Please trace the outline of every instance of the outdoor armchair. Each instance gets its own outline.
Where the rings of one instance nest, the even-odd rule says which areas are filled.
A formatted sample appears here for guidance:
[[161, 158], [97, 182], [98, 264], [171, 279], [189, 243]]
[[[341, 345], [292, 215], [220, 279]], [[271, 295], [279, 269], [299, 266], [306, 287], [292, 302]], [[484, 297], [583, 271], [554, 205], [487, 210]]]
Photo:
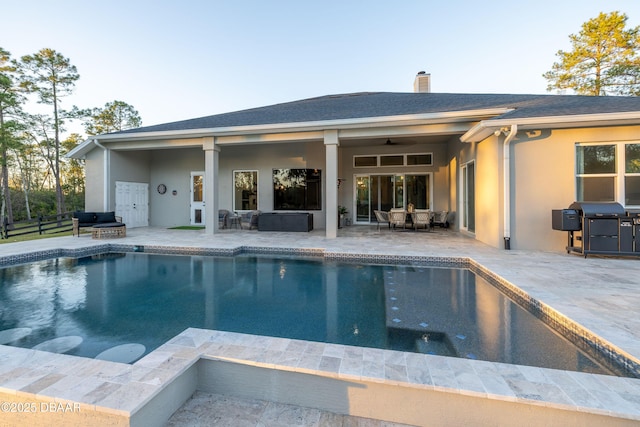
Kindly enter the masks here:
[[222, 229], [227, 228], [228, 224], [228, 220], [230, 212], [228, 210], [224, 209], [220, 209], [219, 212], [219, 228]]
[[392, 209], [389, 213], [389, 215], [390, 225], [394, 228], [402, 226], [402, 228], [406, 228], [406, 218], [407, 212], [404, 210], [398, 210]]
[[431, 228], [431, 219], [432, 215], [431, 211], [427, 210], [419, 210], [417, 208], [413, 214], [413, 225], [416, 230], [423, 225], [425, 229], [429, 231]]
[[386, 223], [390, 229], [391, 225], [389, 219], [389, 214], [386, 212], [378, 210], [374, 210], [374, 213], [376, 217], [377, 223], [377, 229], [380, 230], [380, 225]]
[[254, 228], [258, 229], [258, 219], [261, 212], [260, 210], [254, 210], [241, 214], [241, 229], [246, 227], [250, 230]]

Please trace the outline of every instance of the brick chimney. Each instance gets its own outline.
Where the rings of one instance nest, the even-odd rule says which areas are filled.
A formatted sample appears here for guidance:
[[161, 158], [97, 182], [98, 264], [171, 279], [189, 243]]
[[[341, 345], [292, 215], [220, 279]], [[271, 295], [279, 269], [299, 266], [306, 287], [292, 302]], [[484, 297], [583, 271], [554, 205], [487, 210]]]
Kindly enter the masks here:
[[429, 93], [430, 91], [430, 74], [428, 74], [424, 71], [420, 71], [416, 76], [414, 82], [414, 92]]

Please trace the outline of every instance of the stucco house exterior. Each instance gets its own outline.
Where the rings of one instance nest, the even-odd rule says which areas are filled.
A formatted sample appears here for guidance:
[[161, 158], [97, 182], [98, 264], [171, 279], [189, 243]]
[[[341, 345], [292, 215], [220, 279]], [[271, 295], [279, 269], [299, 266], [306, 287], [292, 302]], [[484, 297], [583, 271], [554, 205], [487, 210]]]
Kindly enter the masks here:
[[313, 212], [314, 229], [324, 229], [328, 239], [337, 237], [339, 205], [347, 208], [353, 226], [375, 223], [374, 210], [408, 206], [455, 213], [452, 227], [492, 246], [534, 250], [564, 250], [567, 234], [551, 229], [551, 209], [567, 208], [575, 200], [619, 201], [628, 210], [640, 209], [640, 97], [596, 97], [565, 95], [481, 94], [430, 93], [430, 76], [422, 72], [417, 75], [413, 93], [366, 92], [326, 96], [135, 129], [92, 137], [77, 146], [67, 156], [86, 160], [86, 211], [116, 211], [130, 227], [203, 224], [209, 234], [218, 232], [218, 209], [241, 213], [247, 210]]

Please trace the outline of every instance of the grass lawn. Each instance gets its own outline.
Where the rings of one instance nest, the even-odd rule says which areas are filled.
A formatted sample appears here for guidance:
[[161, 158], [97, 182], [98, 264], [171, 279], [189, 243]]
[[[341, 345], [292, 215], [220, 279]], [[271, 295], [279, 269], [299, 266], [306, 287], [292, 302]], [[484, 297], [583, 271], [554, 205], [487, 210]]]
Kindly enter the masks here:
[[36, 233], [23, 235], [19, 236], [11, 236], [7, 239], [0, 239], [0, 244], [16, 242], [20, 242], [27, 241], [43, 239], [55, 237], [70, 236], [72, 235], [72, 231], [66, 231], [66, 232], [43, 234], [41, 235]]

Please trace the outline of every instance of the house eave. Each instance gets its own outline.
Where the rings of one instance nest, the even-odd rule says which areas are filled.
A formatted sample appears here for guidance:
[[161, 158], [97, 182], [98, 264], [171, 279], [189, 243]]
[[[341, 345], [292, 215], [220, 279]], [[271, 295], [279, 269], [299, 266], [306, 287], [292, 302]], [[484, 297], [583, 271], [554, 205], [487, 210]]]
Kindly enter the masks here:
[[66, 157], [75, 158], [81, 158], [94, 148], [92, 141], [97, 140], [108, 143], [123, 141], [134, 141], [157, 140], [211, 137], [286, 133], [297, 132], [314, 132], [326, 130], [336, 130], [401, 126], [436, 123], [473, 122], [498, 116], [513, 110], [504, 108], [492, 108], [475, 110], [404, 115], [330, 120], [238, 126], [147, 132], [133, 132], [99, 135], [88, 139], [69, 152]]
[[640, 125], [640, 112], [635, 111], [631, 112], [605, 113], [594, 114], [551, 116], [508, 119], [490, 119], [481, 121], [460, 137], [460, 141], [469, 143], [482, 141], [504, 127], [509, 127], [517, 123], [519, 130], [548, 129], [548, 128], [559, 129], [563, 129], [579, 127], [594, 127], [611, 126]]

